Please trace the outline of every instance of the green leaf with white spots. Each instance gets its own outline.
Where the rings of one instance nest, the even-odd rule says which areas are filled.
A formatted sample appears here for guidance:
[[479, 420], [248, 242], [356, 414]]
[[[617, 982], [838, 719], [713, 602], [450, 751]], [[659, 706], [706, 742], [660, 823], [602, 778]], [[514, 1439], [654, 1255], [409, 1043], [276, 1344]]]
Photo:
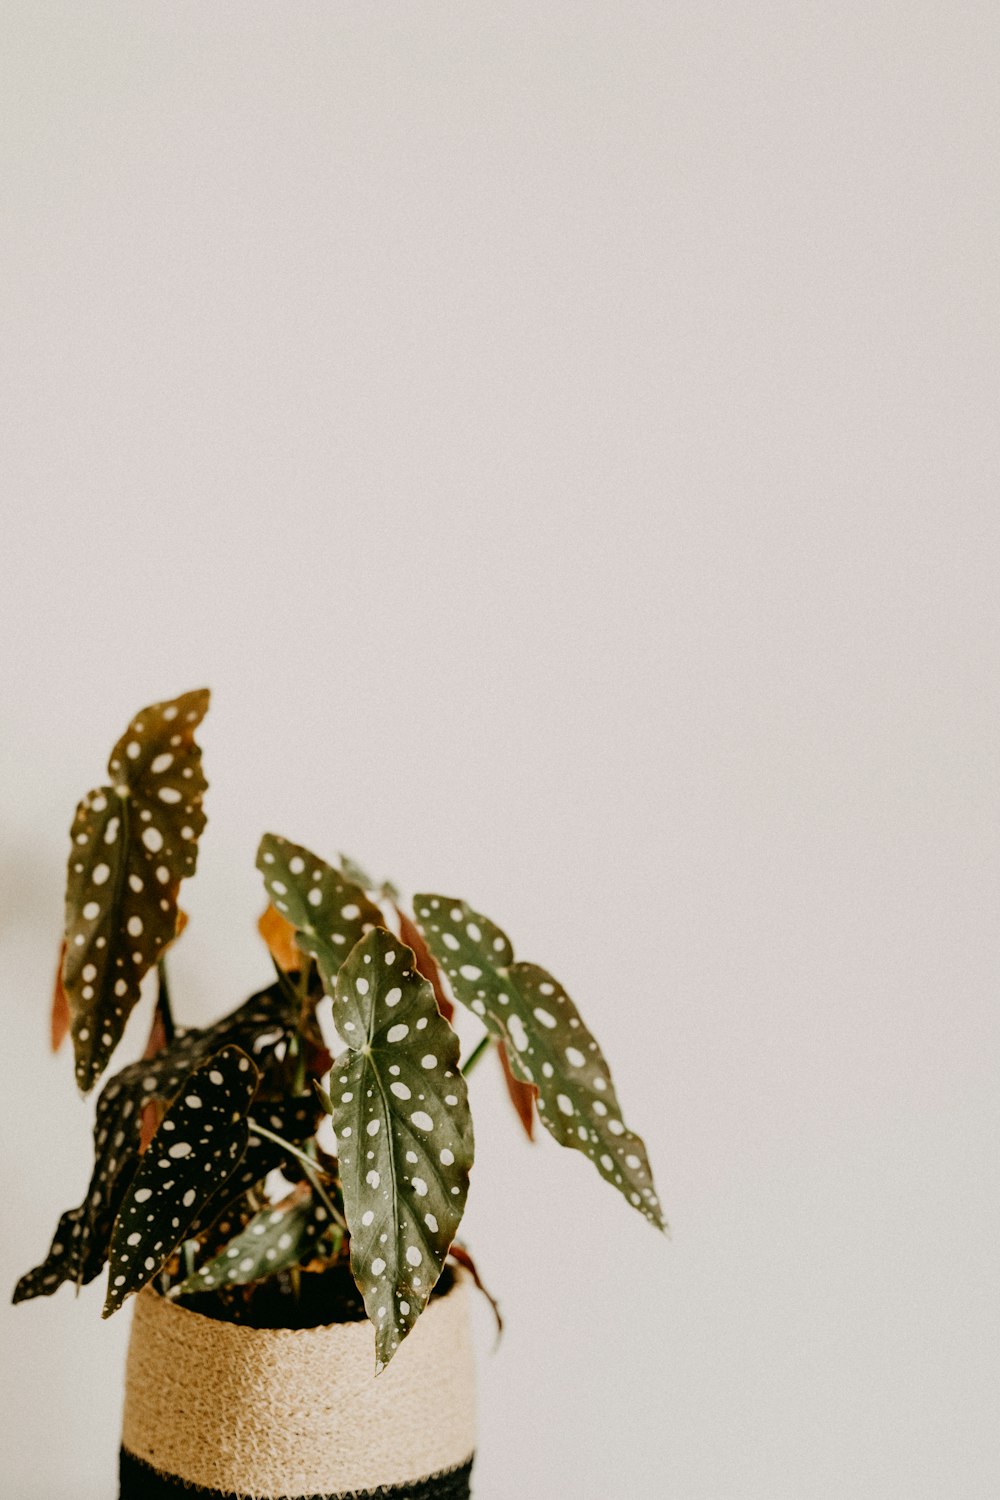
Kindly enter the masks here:
[[250, 1134], [247, 1118], [260, 1078], [259, 1071], [242, 1049], [228, 1045], [191, 1073], [157, 1129], [119, 1209], [109, 1248], [109, 1286], [102, 1316], [111, 1316], [129, 1295], [146, 1285], [185, 1239], [204, 1208], [235, 1172], [246, 1152]]
[[489, 919], [456, 898], [420, 894], [413, 899], [417, 923], [435, 959], [446, 972], [456, 997], [482, 1018], [490, 1032], [506, 1044], [509, 1063], [516, 1077], [538, 1088], [537, 1105], [541, 1122], [560, 1144], [582, 1151], [625, 1199], [659, 1229], [666, 1227], [643, 1141], [625, 1126], [605, 1058], [565, 990], [548, 972], [533, 963], [515, 962], [509, 937]]
[[224, 1285], [246, 1285], [308, 1260], [320, 1242], [331, 1230], [331, 1216], [323, 1203], [308, 1193], [287, 1206], [268, 1208], [255, 1215], [241, 1232], [231, 1240], [225, 1249], [186, 1279], [174, 1292], [175, 1296], [215, 1290]]
[[374, 927], [383, 925], [383, 915], [362, 887], [306, 849], [273, 834], [265, 834], [259, 845], [256, 862], [274, 907], [296, 927], [298, 948], [315, 958], [326, 992], [332, 995], [340, 966], [357, 941]]
[[375, 1330], [378, 1367], [386, 1365], [416, 1321], [437, 1282], [465, 1207], [475, 1144], [465, 1082], [460, 1072], [458, 1038], [439, 1014], [431, 985], [416, 972], [413, 951], [380, 927], [358, 942], [338, 973], [333, 1011], [334, 1022], [349, 1050], [333, 1063], [331, 1091], [346, 1217], [351, 1237], [351, 1267]]
[[140, 993], [140, 981], [177, 934], [179, 882], [195, 872], [198, 840], [206, 821], [202, 806], [206, 784], [194, 734], [208, 707], [209, 692], [205, 689], [147, 707], [138, 714], [112, 752], [108, 769], [111, 783], [89, 792], [78, 805], [71, 833], [66, 900], [66, 951], [62, 978], [69, 1004], [77, 1081], [83, 1090], [89, 1090], [106, 1066]]

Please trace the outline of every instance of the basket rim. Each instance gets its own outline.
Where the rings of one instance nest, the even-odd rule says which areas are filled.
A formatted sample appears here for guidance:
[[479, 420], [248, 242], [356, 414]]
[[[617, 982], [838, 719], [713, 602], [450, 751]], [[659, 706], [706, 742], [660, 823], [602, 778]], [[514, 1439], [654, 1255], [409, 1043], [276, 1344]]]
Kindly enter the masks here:
[[[151, 1309], [155, 1306], [158, 1314], [185, 1319], [192, 1329], [198, 1324], [209, 1326], [214, 1330], [225, 1329], [231, 1337], [285, 1340], [302, 1336], [330, 1335], [348, 1337], [354, 1332], [370, 1332], [373, 1326], [368, 1316], [347, 1320], [338, 1320], [301, 1328], [273, 1327], [261, 1328], [220, 1318], [215, 1318], [191, 1308], [158, 1290], [152, 1283], [147, 1283], [132, 1301], [137, 1308], [142, 1302]], [[468, 1274], [461, 1265], [449, 1267], [453, 1274], [453, 1282], [447, 1291], [436, 1297], [432, 1294], [414, 1329], [432, 1312], [435, 1305], [448, 1302], [457, 1293], [467, 1289]]]

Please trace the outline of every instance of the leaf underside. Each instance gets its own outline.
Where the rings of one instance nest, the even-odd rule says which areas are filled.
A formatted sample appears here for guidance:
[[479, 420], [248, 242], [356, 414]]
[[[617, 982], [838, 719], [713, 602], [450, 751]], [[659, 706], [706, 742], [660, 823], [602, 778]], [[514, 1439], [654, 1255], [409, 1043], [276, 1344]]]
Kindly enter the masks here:
[[436, 1283], [464, 1211], [474, 1151], [473, 1132], [465, 1082], [459, 1070], [459, 1041], [438, 1010], [431, 985], [416, 972], [413, 952], [387, 931], [378, 927], [356, 945], [338, 974], [333, 1010], [335, 1026], [350, 1050], [334, 1062], [331, 1090], [346, 1216], [351, 1236], [351, 1268], [376, 1331], [376, 1355], [379, 1368], [387, 1364], [420, 1315]]
[[113, 1229], [109, 1251], [109, 1283], [103, 1316], [108, 1317], [122, 1305], [126, 1297], [148, 1283], [186, 1237], [202, 1210], [232, 1174], [246, 1150], [250, 1133], [247, 1118], [261, 1075], [246, 1053], [232, 1045], [219, 1051], [186, 1079], [182, 1090], [165, 1115], [123, 1199]]
[[432, 986], [439, 1011], [449, 1024], [454, 1020], [454, 1006], [442, 983], [438, 967], [430, 953], [418, 928], [405, 910], [397, 904], [395, 908], [400, 927], [400, 934], [403, 942], [413, 950], [417, 970]]
[[356, 942], [367, 932], [383, 923], [382, 914], [363, 889], [307, 849], [272, 834], [265, 834], [260, 843], [256, 862], [276, 911], [295, 926], [297, 947], [315, 958], [326, 993], [333, 994], [338, 969]]
[[63, 969], [66, 951], [66, 944], [64, 939], [61, 944], [54, 983], [50, 1014], [50, 1046], [53, 1054], [58, 1052], [70, 1028], [70, 1018], [69, 1005], [63, 981]]
[[202, 690], [142, 709], [113, 750], [108, 764], [110, 783], [87, 794], [79, 804], [71, 830], [72, 846], [68, 865], [66, 903], [66, 955], [62, 974], [70, 1012], [77, 1082], [88, 1091], [105, 1068], [140, 993], [140, 982], [177, 933], [178, 899], [180, 881], [195, 872], [198, 840], [206, 822], [202, 804], [206, 787], [195, 732], [208, 707], [209, 693]]
[[215, 1290], [222, 1286], [245, 1285], [307, 1260], [331, 1226], [330, 1215], [325, 1206], [309, 1192], [286, 1207], [269, 1207], [256, 1214], [241, 1232], [229, 1242], [225, 1249], [186, 1279], [175, 1291], [178, 1296]]
[[527, 1083], [515, 1075], [510, 1065], [507, 1046], [503, 1040], [497, 1040], [496, 1048], [508, 1096], [528, 1139], [534, 1141], [535, 1105], [537, 1090], [533, 1084]]
[[[45, 1261], [21, 1278], [14, 1293], [15, 1302], [54, 1292], [65, 1280], [83, 1286], [99, 1274], [106, 1260], [109, 1237], [119, 1203], [139, 1163], [143, 1109], [152, 1100], [171, 1102], [192, 1070], [225, 1045], [237, 1045], [252, 1055], [258, 1046], [288, 1039], [295, 1024], [282, 986], [276, 984], [254, 996], [209, 1028], [178, 1032], [167, 1050], [128, 1066], [105, 1083], [98, 1100], [94, 1130], [95, 1164], [84, 1202], [62, 1215]], [[296, 1143], [310, 1134], [316, 1117], [313, 1100], [285, 1100], [264, 1106], [265, 1120], [286, 1139]], [[258, 1148], [249, 1148], [243, 1164], [226, 1186], [233, 1190], [244, 1169], [257, 1172], [245, 1186], [250, 1187], [287, 1158], [281, 1149], [263, 1140]], [[226, 1204], [219, 1202], [216, 1212], [220, 1214]]]
[[436, 961], [444, 968], [456, 997], [472, 1010], [505, 1045], [511, 1070], [519, 1080], [536, 1088], [539, 1118], [558, 1143], [583, 1152], [625, 1199], [659, 1229], [666, 1228], [643, 1140], [624, 1125], [606, 1059], [563, 988], [551, 974], [533, 963], [515, 962], [509, 937], [489, 919], [459, 899], [436, 895], [418, 895], [413, 899], [417, 922]]

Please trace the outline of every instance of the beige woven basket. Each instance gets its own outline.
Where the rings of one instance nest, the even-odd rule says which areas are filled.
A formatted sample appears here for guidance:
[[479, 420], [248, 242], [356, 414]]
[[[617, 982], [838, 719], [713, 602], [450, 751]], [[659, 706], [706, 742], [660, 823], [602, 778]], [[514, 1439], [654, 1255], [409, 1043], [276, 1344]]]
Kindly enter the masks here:
[[196, 1492], [261, 1500], [279, 1497], [335, 1497], [374, 1493], [396, 1496], [466, 1496], [475, 1440], [475, 1377], [466, 1278], [459, 1276], [449, 1293], [432, 1301], [385, 1371], [375, 1377], [374, 1336], [368, 1321], [303, 1330], [259, 1330], [211, 1319], [168, 1301], [148, 1287], [137, 1299], [128, 1356], [122, 1444], [122, 1498]]

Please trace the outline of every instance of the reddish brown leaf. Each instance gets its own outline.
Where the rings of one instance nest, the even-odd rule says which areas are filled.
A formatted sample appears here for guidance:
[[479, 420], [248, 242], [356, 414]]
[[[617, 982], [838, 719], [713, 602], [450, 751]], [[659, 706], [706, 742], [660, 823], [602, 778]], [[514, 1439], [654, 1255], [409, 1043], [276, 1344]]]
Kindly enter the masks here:
[[68, 1000], [63, 984], [63, 968], [66, 945], [64, 940], [60, 950], [53, 992], [50, 1017], [50, 1031], [51, 1049], [53, 1053], [57, 1053], [69, 1031], [70, 1019]]
[[535, 1103], [537, 1088], [516, 1078], [511, 1070], [505, 1044], [498, 1040], [496, 1050], [500, 1059], [509, 1097], [519, 1118], [529, 1140], [534, 1140]]
[[149, 1100], [141, 1109], [141, 1131], [139, 1145], [139, 1155], [144, 1154], [165, 1115], [167, 1106], [165, 1102], [154, 1098]]
[[400, 921], [400, 938], [414, 953], [417, 970], [432, 986], [439, 1011], [445, 1020], [450, 1024], [454, 1015], [454, 1005], [445, 993], [441, 980], [439, 971], [418, 929], [405, 912], [397, 905], [395, 909]]
[[322, 1045], [317, 1045], [309, 1041], [307, 1045], [306, 1060], [307, 1069], [310, 1075], [318, 1079], [323, 1077], [330, 1071], [334, 1060], [332, 1054]]
[[482, 1293], [492, 1308], [497, 1324], [498, 1340], [503, 1331], [503, 1320], [498, 1303], [483, 1283], [473, 1259], [463, 1246], [456, 1242], [451, 1245], [448, 1255], [470, 1273], [478, 1290]]
[[154, 1011], [151, 1029], [142, 1057], [142, 1061], [149, 1061], [155, 1058], [168, 1043], [167, 1025], [161, 1008], [158, 1003]]
[[258, 920], [258, 930], [276, 963], [286, 972], [299, 971], [302, 967], [302, 956], [295, 942], [295, 927], [270, 903]]

